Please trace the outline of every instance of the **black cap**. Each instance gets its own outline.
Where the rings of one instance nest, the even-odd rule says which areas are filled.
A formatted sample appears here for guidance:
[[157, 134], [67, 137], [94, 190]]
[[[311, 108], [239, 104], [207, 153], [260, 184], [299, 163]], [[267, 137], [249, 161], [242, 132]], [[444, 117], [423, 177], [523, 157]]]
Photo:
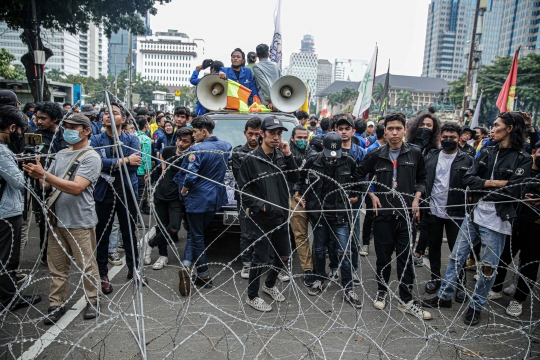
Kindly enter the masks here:
[[78, 125], [82, 125], [86, 128], [90, 128], [91, 127], [91, 123], [88, 117], [80, 113], [74, 113], [64, 120], [63, 122]]
[[345, 124], [349, 125], [354, 128], [354, 126], [355, 126], [353, 121], [352, 118], [347, 117], [343, 117], [336, 122], [336, 127], [344, 123], [347, 123]]
[[18, 99], [15, 93], [9, 90], [0, 90], [0, 104], [3, 105], [11, 105], [15, 106], [18, 102]]
[[88, 116], [97, 115], [98, 112], [95, 110], [92, 104], [83, 104], [81, 108], [81, 114]]
[[469, 127], [466, 126], [461, 129], [460, 135], [464, 133], [465, 132], [469, 132], [471, 135], [471, 139], [476, 135], [476, 131], [469, 128]]
[[275, 116], [272, 115], [267, 117], [263, 120], [261, 127], [261, 130], [266, 130], [281, 129], [284, 131], [288, 131], [288, 130], [283, 124], [280, 119], [279, 119]]
[[324, 147], [323, 152], [324, 156], [328, 158], [341, 158], [342, 150], [341, 151], [342, 145], [342, 139], [340, 135], [334, 132], [330, 132], [324, 137], [323, 142]]

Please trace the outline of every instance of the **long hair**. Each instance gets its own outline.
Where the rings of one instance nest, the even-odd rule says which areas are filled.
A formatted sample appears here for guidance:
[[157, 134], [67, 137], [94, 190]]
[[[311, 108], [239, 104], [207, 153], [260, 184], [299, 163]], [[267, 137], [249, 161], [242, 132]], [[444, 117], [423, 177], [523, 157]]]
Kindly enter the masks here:
[[438, 140], [440, 133], [440, 124], [439, 120], [428, 113], [424, 113], [419, 115], [409, 123], [406, 135], [406, 141], [414, 144], [414, 141], [422, 123], [425, 118], [431, 119], [433, 123], [433, 127], [431, 136], [430, 141], [428, 147], [432, 147], [437, 148], [439, 147]]
[[526, 139], [526, 129], [523, 117], [521, 115], [519, 112], [511, 111], [513, 112], [506, 112], [498, 114], [498, 118], [501, 118], [503, 122], [506, 126], [512, 126], [512, 130], [510, 134], [510, 140], [512, 148], [518, 150], [522, 150], [524, 146]]

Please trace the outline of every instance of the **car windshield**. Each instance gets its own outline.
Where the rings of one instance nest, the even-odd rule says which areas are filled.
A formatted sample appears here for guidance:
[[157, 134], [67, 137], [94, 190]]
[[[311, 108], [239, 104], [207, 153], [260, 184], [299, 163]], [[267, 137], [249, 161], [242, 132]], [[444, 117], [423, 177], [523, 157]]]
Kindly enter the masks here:
[[[221, 140], [227, 141], [231, 144], [233, 148], [239, 145], [242, 145], [246, 143], [246, 139], [243, 132], [247, 120], [233, 119], [214, 119], [215, 123], [215, 128], [213, 133]], [[282, 136], [283, 140], [288, 142], [290, 138], [292, 130], [295, 126], [294, 122], [283, 121], [284, 126], [289, 130], [287, 131], [283, 131]]]

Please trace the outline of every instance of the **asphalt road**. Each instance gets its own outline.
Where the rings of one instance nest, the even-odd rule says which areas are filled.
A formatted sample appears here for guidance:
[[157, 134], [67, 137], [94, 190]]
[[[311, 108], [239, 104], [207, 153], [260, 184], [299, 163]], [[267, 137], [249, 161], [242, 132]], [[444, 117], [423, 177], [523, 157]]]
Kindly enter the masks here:
[[[198, 289], [190, 298], [181, 297], [178, 292], [178, 278], [179, 256], [185, 243], [185, 233], [181, 232], [176, 252], [169, 251], [170, 264], [158, 272], [147, 265], [143, 271], [151, 283], [139, 293], [132, 281], [126, 281], [126, 267], [111, 267], [114, 293], [101, 296], [101, 316], [96, 320], [83, 320], [84, 301], [80, 273], [73, 272], [69, 279], [70, 293], [65, 318], [55, 326], [43, 325], [43, 315], [48, 309], [48, 269], [37, 262], [39, 242], [37, 226], [31, 226], [30, 237], [21, 267], [32, 276], [24, 286], [25, 292], [41, 294], [44, 299], [35, 307], [5, 314], [0, 319], [0, 359], [23, 358], [55, 359], [129, 359], [142, 357], [139, 341], [145, 342], [147, 359], [177, 358], [186, 359], [381, 359], [513, 358], [540, 357], [539, 332], [535, 325], [540, 317], [537, 293], [532, 306], [529, 298], [524, 304], [524, 314], [518, 319], [510, 319], [504, 312], [510, 297], [488, 302], [479, 326], [467, 328], [461, 320], [467, 306], [454, 303], [453, 309], [432, 310], [433, 320], [424, 322], [400, 312], [394, 298], [383, 312], [371, 306], [377, 289], [374, 279], [375, 256], [372, 248], [369, 257], [360, 259], [362, 286], [355, 287], [365, 306], [357, 310], [344, 302], [338, 284], [331, 284], [319, 298], [309, 296], [303, 283], [296, 254], [293, 259], [293, 282], [278, 283], [287, 298], [285, 302], [273, 305], [273, 311], [265, 314], [256, 311], [245, 304], [247, 281], [240, 278], [241, 263], [236, 259], [239, 241], [235, 235], [215, 240], [207, 253], [215, 285], [214, 289]], [[416, 267], [417, 283], [414, 296], [425, 299], [424, 284], [429, 278], [428, 267]], [[396, 291], [395, 263], [392, 270], [391, 287]], [[468, 289], [474, 288], [473, 273], [469, 273]], [[447, 247], [442, 254], [446, 260], [449, 256]], [[153, 262], [157, 259], [157, 248], [153, 253]], [[261, 295], [269, 302], [268, 295]]]

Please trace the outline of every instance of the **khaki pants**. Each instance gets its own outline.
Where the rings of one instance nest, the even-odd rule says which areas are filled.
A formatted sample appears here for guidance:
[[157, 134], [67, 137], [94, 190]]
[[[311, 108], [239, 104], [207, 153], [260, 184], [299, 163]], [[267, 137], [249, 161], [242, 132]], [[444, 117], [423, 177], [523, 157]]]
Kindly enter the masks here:
[[299, 204], [292, 196], [289, 201], [291, 210], [297, 210], [291, 215], [290, 223], [295, 239], [297, 253], [299, 257], [301, 268], [302, 266], [303, 271], [313, 270], [313, 261], [311, 248], [308, 237], [308, 220], [307, 213], [303, 212], [305, 208]]
[[97, 263], [95, 258], [96, 240], [95, 228], [87, 229], [67, 229], [54, 226], [49, 232], [47, 256], [51, 279], [50, 282], [50, 293], [49, 298], [50, 306], [58, 306], [63, 305], [67, 298], [68, 284], [67, 280], [70, 274], [71, 262], [71, 255], [75, 260], [77, 266], [82, 273], [84, 289], [88, 302], [96, 302], [98, 299], [98, 286], [100, 280]]

